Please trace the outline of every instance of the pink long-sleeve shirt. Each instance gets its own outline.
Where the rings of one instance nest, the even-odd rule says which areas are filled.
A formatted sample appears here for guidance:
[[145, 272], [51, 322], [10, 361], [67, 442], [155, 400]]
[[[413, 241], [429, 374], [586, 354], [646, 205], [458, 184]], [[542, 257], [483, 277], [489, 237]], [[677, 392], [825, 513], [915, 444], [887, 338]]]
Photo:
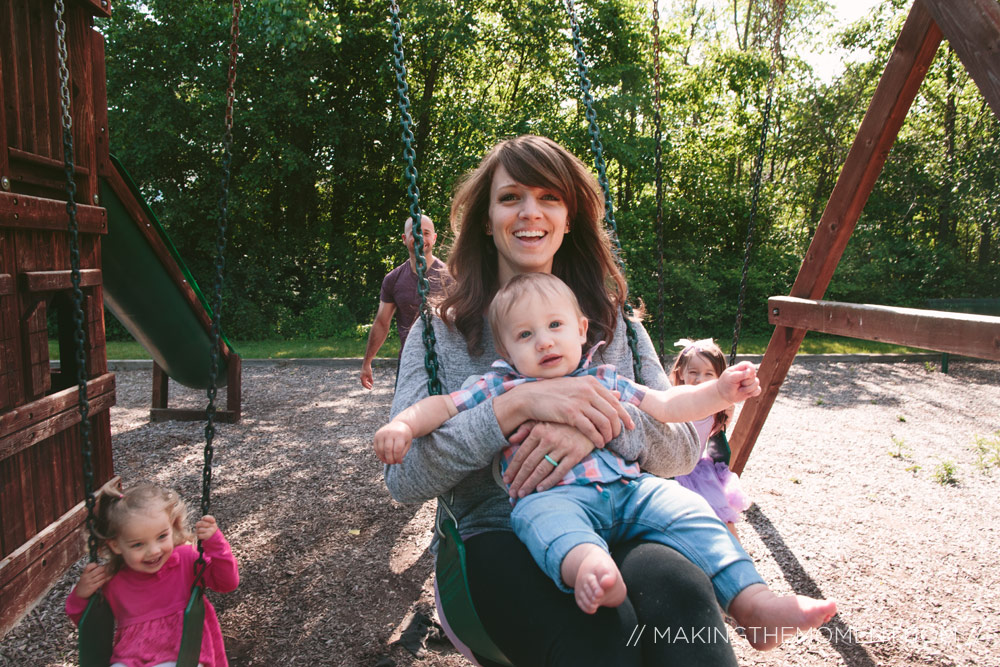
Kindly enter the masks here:
[[[162, 568], [154, 574], [140, 573], [125, 567], [117, 573], [102, 587], [103, 594], [108, 601], [116, 619], [116, 629], [111, 663], [121, 663], [128, 667], [146, 667], [176, 660], [182, 632], [183, 611], [188, 601], [194, 580], [194, 565], [198, 557], [197, 549], [186, 543], [177, 547]], [[239, 583], [238, 567], [229, 545], [220, 530], [203, 542], [206, 564], [204, 581], [207, 588], [220, 592], [231, 592]], [[214, 607], [205, 598], [206, 611], [200, 663], [205, 667], [228, 667], [221, 630]], [[78, 623], [89, 601], [77, 595], [75, 587], [66, 600], [66, 611], [74, 623]]]

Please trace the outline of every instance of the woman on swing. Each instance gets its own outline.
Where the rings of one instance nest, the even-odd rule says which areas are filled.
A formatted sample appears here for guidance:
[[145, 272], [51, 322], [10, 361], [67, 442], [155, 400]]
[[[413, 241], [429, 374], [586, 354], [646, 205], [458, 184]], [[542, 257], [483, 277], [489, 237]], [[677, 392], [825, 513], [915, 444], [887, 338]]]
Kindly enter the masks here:
[[[507, 474], [511, 497], [550, 488], [594, 448], [607, 446], [653, 473], [668, 477], [690, 472], [699, 456], [699, 441], [692, 424], [659, 424], [599, 385], [594, 379], [569, 377], [520, 385], [456, 416], [429, 435], [416, 440], [402, 463], [385, 466], [386, 485], [400, 502], [422, 502], [443, 495], [457, 518], [467, 552], [468, 580], [475, 607], [488, 634], [514, 665], [726, 666], [737, 665], [709, 578], [670, 547], [640, 541], [623, 544], [612, 551], [627, 586], [628, 598], [620, 606], [586, 614], [540, 570], [510, 527], [511, 498], [493, 476], [494, 458], [509, 442], [523, 442]], [[530, 272], [553, 272], [573, 289], [589, 322], [588, 346], [604, 341], [593, 362], [611, 364], [631, 378], [632, 363], [622, 311], [627, 288], [602, 225], [603, 199], [596, 181], [581, 161], [550, 139], [522, 136], [499, 143], [461, 185], [453, 201], [451, 219], [456, 238], [447, 263], [455, 282], [439, 308], [441, 319], [433, 319], [444, 392], [456, 391], [468, 377], [485, 374], [498, 356], [484, 316], [496, 290], [515, 275]], [[392, 416], [428, 394], [420, 331], [403, 350]], [[644, 385], [664, 390], [669, 384], [648, 336], [637, 322]]]

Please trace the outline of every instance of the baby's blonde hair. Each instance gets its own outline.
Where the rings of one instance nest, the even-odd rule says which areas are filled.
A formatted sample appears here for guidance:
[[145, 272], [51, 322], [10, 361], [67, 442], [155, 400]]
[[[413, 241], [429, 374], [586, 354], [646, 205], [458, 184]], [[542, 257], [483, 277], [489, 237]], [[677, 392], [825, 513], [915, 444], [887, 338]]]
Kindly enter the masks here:
[[560, 301], [570, 303], [578, 317], [584, 317], [577, 298], [571, 288], [563, 281], [552, 273], [522, 273], [514, 276], [498, 291], [491, 303], [488, 312], [488, 320], [497, 353], [507, 358], [507, 353], [501, 336], [505, 323], [516, 306], [529, 297], [542, 297], [556, 302]]
[[[679, 339], [674, 345], [684, 347], [675, 360], [669, 374], [669, 380], [673, 386], [684, 385], [683, 375], [687, 366], [695, 355], [699, 356], [709, 362], [719, 378], [728, 366], [724, 352], [713, 339], [703, 339], [694, 341], [689, 339]], [[715, 428], [720, 430], [725, 428], [728, 420], [727, 412], [723, 411], [715, 415]]]
[[141, 511], [147, 513], [161, 510], [167, 514], [172, 530], [174, 546], [191, 542], [194, 537], [189, 528], [188, 511], [186, 504], [176, 491], [148, 482], [141, 482], [128, 488], [123, 493], [116, 483], [110, 481], [101, 488], [96, 495], [96, 518], [94, 531], [101, 543], [100, 548], [102, 553], [107, 559], [106, 570], [110, 576], [120, 570], [124, 564], [122, 556], [113, 552], [108, 545], [110, 541], [118, 539], [130, 518]]

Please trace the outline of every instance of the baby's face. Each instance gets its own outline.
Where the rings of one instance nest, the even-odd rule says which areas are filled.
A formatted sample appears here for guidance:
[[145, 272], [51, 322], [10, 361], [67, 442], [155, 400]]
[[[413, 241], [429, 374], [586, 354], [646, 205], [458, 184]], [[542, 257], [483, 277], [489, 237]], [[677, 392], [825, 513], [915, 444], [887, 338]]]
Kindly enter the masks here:
[[582, 347], [586, 340], [587, 319], [578, 314], [572, 305], [540, 296], [530, 296], [515, 305], [504, 328], [503, 339], [507, 359], [524, 377], [553, 378], [565, 376], [576, 369], [582, 357]]

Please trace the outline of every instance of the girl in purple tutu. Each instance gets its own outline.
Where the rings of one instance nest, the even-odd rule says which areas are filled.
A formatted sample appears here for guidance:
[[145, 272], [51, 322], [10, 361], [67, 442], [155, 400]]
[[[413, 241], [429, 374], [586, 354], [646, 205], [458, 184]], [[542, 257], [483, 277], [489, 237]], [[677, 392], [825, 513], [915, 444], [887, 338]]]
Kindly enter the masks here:
[[[106, 564], [89, 563], [66, 602], [66, 612], [78, 624], [92, 594], [101, 589], [117, 621], [110, 667], [164, 667], [175, 664], [180, 646], [184, 611], [194, 580], [198, 550], [189, 543], [195, 536], [202, 542], [205, 561], [204, 584], [213, 591], [226, 592], [234, 590], [239, 582], [237, 564], [229, 545], [212, 516], [205, 515], [194, 525], [194, 534], [189, 530], [185, 503], [175, 491], [147, 483], [137, 484], [122, 492], [109, 481], [98, 493], [95, 529], [108, 560]], [[206, 598], [204, 628], [199, 663], [200, 667], [225, 667], [227, 663], [221, 630], [214, 607]]]
[[[742, 512], [749, 508], [750, 500], [741, 488], [738, 476], [731, 472], [728, 466], [729, 450], [724, 438], [726, 425], [733, 412], [732, 406], [704, 419], [694, 422], [701, 442], [702, 454], [692, 472], [675, 478], [678, 483], [704, 497], [721, 520], [725, 522], [731, 533], [738, 538], [735, 524], [740, 520]], [[693, 340], [681, 339], [674, 344], [685, 346], [677, 357], [670, 372], [669, 378], [673, 386], [694, 385], [719, 378], [728, 366], [723, 351], [712, 339]]]

